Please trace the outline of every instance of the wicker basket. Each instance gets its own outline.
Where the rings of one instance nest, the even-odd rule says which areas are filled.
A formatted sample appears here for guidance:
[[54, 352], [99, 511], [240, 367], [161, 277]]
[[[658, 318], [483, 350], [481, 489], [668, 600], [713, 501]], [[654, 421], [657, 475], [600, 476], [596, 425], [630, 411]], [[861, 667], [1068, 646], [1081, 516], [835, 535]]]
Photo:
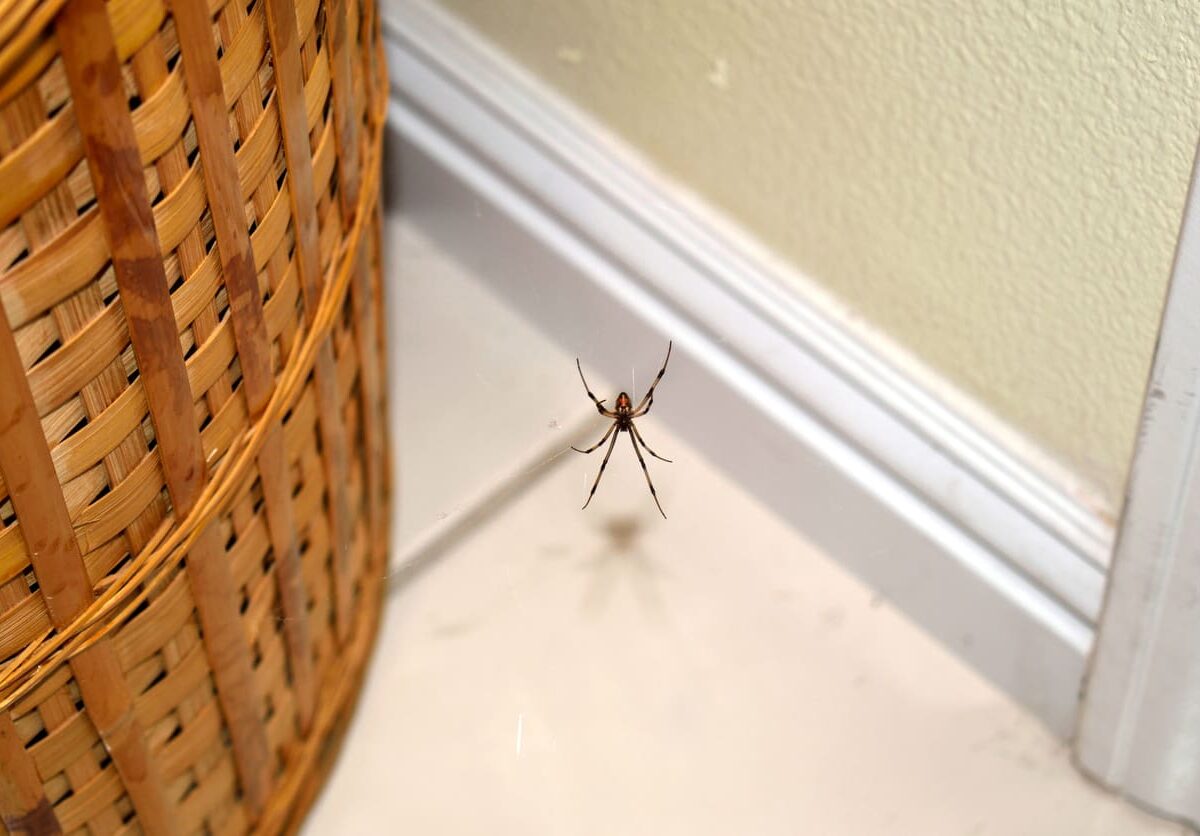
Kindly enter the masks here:
[[276, 832], [294, 826], [319, 784], [353, 700], [377, 622], [386, 554], [386, 469], [379, 269], [380, 138], [386, 85], [372, 0], [0, 0], [0, 446], [0, 832]]

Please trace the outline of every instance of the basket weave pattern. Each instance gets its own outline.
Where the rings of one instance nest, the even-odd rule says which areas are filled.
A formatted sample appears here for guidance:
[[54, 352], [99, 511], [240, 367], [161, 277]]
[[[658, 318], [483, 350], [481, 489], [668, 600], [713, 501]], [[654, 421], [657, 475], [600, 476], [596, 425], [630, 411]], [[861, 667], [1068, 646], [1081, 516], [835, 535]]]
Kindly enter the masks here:
[[378, 190], [385, 79], [373, 2], [366, 0], [0, 0], [0, 833], [234, 833], [290, 829], [318, 787], [355, 694], [377, 624], [387, 531]]

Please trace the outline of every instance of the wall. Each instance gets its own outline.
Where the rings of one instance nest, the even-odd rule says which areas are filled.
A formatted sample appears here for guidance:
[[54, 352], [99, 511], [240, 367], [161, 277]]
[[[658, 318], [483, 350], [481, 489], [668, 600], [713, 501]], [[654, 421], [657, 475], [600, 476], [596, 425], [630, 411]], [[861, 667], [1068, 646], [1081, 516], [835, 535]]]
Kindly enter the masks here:
[[1061, 462], [1094, 491], [1102, 510], [1116, 511], [1123, 487], [1200, 120], [1200, 8], [1183, 4], [994, 4], [967, 9], [947, 0], [907, 3], [872, 0], [848, 5], [814, 0], [655, 0], [440, 0], [545, 80], [589, 111], [670, 175], [743, 225], [885, 335]]

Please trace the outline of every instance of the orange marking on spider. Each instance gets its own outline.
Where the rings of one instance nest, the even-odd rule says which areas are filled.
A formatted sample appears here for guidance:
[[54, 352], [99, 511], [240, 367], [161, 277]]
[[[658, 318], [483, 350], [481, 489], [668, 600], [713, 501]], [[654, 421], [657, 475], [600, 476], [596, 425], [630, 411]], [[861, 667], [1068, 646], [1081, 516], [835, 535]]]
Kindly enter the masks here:
[[587, 507], [594, 495], [620, 433], [627, 432], [648, 484], [652, 496], [661, 515], [666, 519], [641, 452], [641, 446], [654, 457], [666, 462], [672, 462], [656, 453], [644, 442], [633, 420], [647, 414], [653, 404], [654, 390], [664, 375], [670, 357], [672, 345], [669, 341], [666, 359], [647, 392], [635, 408], [627, 392], [620, 392], [617, 397], [615, 410], [605, 409], [603, 400], [596, 399], [586, 381], [578, 357], [577, 368], [588, 396], [593, 402], [600, 414], [613, 419], [613, 423], [597, 443], [585, 451], [572, 446], [576, 452], [589, 454], [599, 448], [612, 436], [604, 458], [583, 508]]

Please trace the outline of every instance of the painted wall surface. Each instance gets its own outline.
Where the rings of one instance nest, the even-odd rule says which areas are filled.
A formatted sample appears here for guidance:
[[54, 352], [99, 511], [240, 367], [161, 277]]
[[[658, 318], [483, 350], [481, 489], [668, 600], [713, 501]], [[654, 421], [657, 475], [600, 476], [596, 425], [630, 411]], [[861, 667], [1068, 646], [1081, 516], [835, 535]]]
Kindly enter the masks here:
[[1200, 122], [1200, 5], [1180, 2], [957, 3], [952, 0], [863, 0], [852, 4], [819, 0], [440, 0], [450, 9], [632, 144], [665, 172], [751, 231], [881, 332], [1065, 465], [1115, 511], [1132, 448]]

